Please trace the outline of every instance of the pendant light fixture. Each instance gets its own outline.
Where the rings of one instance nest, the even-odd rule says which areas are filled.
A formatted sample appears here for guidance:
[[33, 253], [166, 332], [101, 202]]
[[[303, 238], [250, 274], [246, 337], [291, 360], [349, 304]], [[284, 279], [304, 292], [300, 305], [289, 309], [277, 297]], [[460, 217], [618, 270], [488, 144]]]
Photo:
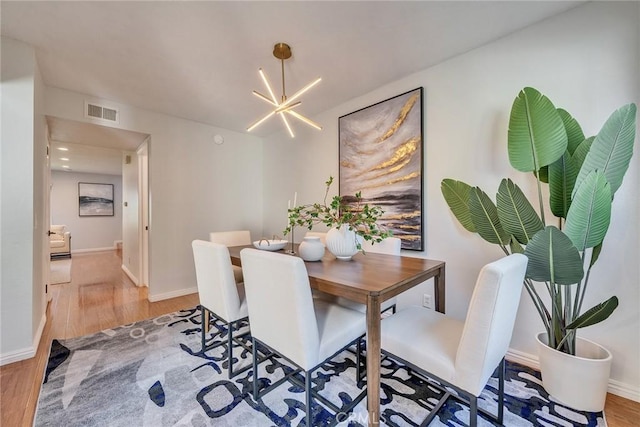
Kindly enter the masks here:
[[274, 109], [247, 128], [247, 131], [251, 131], [272, 116], [279, 115], [289, 133], [292, 138], [295, 136], [287, 118], [287, 115], [295, 118], [319, 130], [322, 129], [320, 125], [295, 111], [294, 109], [301, 105], [301, 101], [293, 102], [299, 97], [321, 81], [320, 77], [305, 86], [289, 98], [286, 96], [285, 87], [285, 81], [284, 60], [291, 57], [291, 47], [285, 43], [278, 43], [274, 46], [273, 55], [281, 61], [282, 79], [282, 95], [279, 102], [276, 97], [268, 80], [262, 68], [258, 70], [261, 77], [270, 96], [268, 97], [254, 90], [253, 94], [271, 105]]

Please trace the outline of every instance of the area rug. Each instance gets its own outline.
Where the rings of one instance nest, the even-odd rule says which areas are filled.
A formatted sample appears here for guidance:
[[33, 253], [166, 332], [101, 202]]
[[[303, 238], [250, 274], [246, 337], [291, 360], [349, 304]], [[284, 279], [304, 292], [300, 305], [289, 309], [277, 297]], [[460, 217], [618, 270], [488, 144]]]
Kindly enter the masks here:
[[71, 281], [71, 266], [72, 260], [68, 258], [66, 259], [52, 259], [50, 262], [50, 277], [49, 275], [50, 284], [54, 284], [67, 283]]
[[[290, 426], [305, 425], [304, 390], [286, 382], [256, 401], [252, 397], [252, 373], [250, 369], [229, 380], [224, 345], [204, 353], [200, 351], [200, 310], [194, 308], [107, 330], [92, 335], [61, 341], [53, 341], [38, 404], [35, 426]], [[552, 401], [542, 387], [538, 372], [514, 363], [507, 363], [505, 386], [506, 396], [504, 426], [606, 426], [602, 413], [577, 412]], [[411, 374], [401, 365], [385, 359], [382, 366], [381, 405], [382, 426], [416, 426], [426, 416], [441, 394], [438, 384]], [[314, 385], [324, 397], [337, 404], [351, 401], [359, 392], [355, 382], [355, 359], [353, 348], [342, 352], [314, 373]], [[366, 400], [359, 403], [351, 414], [335, 413], [314, 402], [312, 426], [338, 425], [354, 427], [367, 425]], [[469, 408], [451, 399], [440, 410], [430, 426], [461, 426], [468, 422]], [[292, 368], [280, 358], [273, 358], [259, 366], [259, 380], [262, 387], [283, 377]], [[494, 412], [497, 406], [497, 379], [492, 377], [479, 400], [479, 406]], [[238, 359], [233, 369], [251, 364], [251, 353], [239, 347], [233, 350]], [[226, 340], [226, 328], [216, 322], [211, 333], [212, 342]], [[479, 426], [497, 425], [481, 418]]]

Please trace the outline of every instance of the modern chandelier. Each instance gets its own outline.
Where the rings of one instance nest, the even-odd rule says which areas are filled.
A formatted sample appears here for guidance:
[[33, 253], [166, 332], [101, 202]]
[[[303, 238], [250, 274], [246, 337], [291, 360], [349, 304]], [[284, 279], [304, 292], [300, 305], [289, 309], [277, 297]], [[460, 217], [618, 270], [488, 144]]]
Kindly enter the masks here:
[[279, 115], [289, 133], [292, 138], [295, 136], [287, 118], [287, 114], [319, 130], [322, 129], [320, 125], [295, 111], [295, 108], [302, 104], [300, 101], [292, 102], [321, 81], [320, 77], [305, 86], [289, 98], [286, 96], [285, 87], [285, 81], [284, 60], [291, 57], [291, 47], [285, 43], [278, 43], [274, 46], [273, 55], [281, 61], [282, 79], [282, 95], [279, 102], [276, 97], [268, 80], [261, 67], [258, 71], [269, 93], [270, 98], [254, 90], [253, 94], [270, 104], [274, 109], [247, 128], [247, 131], [251, 131], [265, 121], [276, 114]]

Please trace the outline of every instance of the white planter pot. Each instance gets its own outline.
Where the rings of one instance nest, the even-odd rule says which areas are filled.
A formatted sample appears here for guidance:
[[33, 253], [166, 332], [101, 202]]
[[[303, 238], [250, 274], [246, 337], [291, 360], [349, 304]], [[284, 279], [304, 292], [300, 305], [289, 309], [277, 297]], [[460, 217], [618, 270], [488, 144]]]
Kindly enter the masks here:
[[546, 391], [556, 400], [574, 409], [592, 412], [598, 412], [603, 410], [606, 397], [612, 359], [612, 355], [608, 350], [594, 342], [578, 337], [576, 341], [576, 356], [571, 355], [555, 350], [547, 345], [547, 332], [541, 332], [536, 337], [538, 345], [540, 367], [543, 385]]
[[319, 261], [324, 255], [325, 251], [325, 247], [322, 243], [319, 237], [312, 236], [308, 236], [303, 239], [299, 246], [298, 251], [301, 258], [306, 261]]
[[[339, 228], [333, 228], [328, 231], [325, 239], [327, 248], [334, 256], [340, 260], [350, 260], [359, 250], [357, 246], [356, 235], [354, 231], [349, 230], [348, 226], [344, 225]], [[359, 241], [361, 242], [361, 237]]]

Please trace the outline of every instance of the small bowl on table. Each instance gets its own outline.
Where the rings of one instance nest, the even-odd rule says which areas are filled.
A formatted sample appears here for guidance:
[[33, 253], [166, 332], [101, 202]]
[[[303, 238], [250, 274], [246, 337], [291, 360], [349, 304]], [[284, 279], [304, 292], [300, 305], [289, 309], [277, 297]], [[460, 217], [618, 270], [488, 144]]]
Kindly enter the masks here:
[[254, 247], [261, 250], [273, 251], [277, 251], [283, 249], [289, 242], [286, 240], [262, 239], [261, 240], [253, 242]]

